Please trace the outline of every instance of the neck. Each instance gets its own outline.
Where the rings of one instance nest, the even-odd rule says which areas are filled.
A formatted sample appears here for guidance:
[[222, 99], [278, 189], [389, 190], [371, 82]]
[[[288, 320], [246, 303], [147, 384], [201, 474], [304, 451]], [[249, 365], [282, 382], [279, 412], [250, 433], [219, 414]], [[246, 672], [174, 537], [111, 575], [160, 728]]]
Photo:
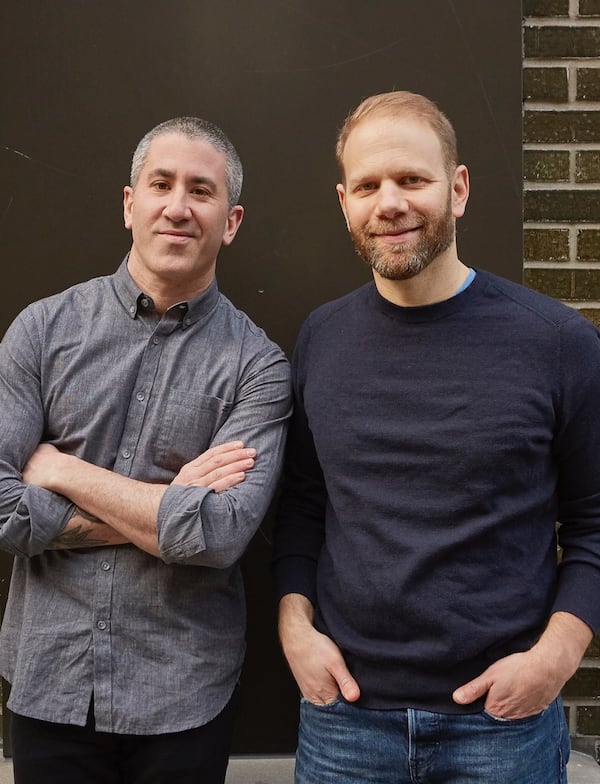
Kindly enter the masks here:
[[381, 296], [394, 304], [404, 307], [417, 307], [432, 304], [446, 300], [453, 296], [468, 276], [469, 268], [460, 261], [454, 253], [450, 258], [443, 256], [439, 256], [418, 274], [411, 278], [403, 280], [392, 280], [384, 278], [374, 271], [373, 273], [376, 286]]
[[215, 270], [214, 266], [201, 275], [194, 277], [184, 274], [178, 277], [174, 270], [167, 270], [164, 275], [149, 270], [145, 267], [136, 263], [135, 255], [131, 252], [128, 262], [128, 272], [140, 290], [152, 298], [156, 312], [162, 316], [170, 307], [181, 302], [188, 301], [192, 299], [208, 289], [215, 277]]

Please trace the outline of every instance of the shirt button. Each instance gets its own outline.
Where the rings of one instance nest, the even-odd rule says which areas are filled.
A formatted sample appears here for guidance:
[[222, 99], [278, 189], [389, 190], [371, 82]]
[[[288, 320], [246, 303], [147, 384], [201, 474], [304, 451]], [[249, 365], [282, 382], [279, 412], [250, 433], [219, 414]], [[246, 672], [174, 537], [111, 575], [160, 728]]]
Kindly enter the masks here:
[[147, 308], [149, 304], [149, 300], [145, 297], [141, 299], [141, 305], [146, 308]]
[[110, 570], [111, 566], [109, 562], [104, 561], [101, 565], [102, 570], [106, 571]]
[[160, 341], [159, 340], [157, 337], [153, 337], [152, 340], [153, 345], [158, 345]]
[[130, 450], [126, 449], [125, 449], [123, 451], [122, 449], [122, 454], [123, 458], [128, 459], [131, 457], [131, 453]]
[[107, 628], [107, 624], [106, 622], [101, 620], [97, 622], [97, 628], [100, 630], [104, 630]]
[[145, 398], [145, 396], [143, 392], [138, 392], [136, 395], [137, 400], [141, 402], [143, 402]]

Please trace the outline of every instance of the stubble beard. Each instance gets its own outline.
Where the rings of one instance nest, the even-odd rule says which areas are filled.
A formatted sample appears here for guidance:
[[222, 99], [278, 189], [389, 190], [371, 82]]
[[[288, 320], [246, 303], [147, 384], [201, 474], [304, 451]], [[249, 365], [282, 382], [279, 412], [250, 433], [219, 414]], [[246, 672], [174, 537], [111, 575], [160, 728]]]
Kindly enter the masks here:
[[[437, 218], [429, 218], [419, 213], [415, 213], [410, 216], [410, 225], [405, 217], [402, 224], [382, 221], [372, 222], [358, 230], [350, 228], [350, 233], [357, 254], [376, 272], [383, 278], [390, 280], [405, 280], [416, 276], [432, 263], [436, 258], [452, 245], [455, 235], [455, 226], [452, 214], [452, 206], [449, 198], [444, 214]], [[376, 234], [400, 229], [404, 226], [421, 226], [419, 239], [407, 249], [407, 243], [389, 244], [383, 248]]]

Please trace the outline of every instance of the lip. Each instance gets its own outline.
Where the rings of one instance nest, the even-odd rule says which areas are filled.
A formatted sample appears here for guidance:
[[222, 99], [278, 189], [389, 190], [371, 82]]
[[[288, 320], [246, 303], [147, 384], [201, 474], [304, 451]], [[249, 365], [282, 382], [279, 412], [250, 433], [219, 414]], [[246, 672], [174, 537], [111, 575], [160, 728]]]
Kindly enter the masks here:
[[167, 230], [158, 232], [159, 235], [174, 243], [183, 244], [189, 240], [193, 238], [193, 234], [188, 232], [173, 230]]
[[421, 226], [416, 226], [411, 228], [401, 229], [387, 232], [375, 233], [374, 236], [383, 241], [388, 243], [395, 244], [401, 243], [410, 240], [421, 228]]

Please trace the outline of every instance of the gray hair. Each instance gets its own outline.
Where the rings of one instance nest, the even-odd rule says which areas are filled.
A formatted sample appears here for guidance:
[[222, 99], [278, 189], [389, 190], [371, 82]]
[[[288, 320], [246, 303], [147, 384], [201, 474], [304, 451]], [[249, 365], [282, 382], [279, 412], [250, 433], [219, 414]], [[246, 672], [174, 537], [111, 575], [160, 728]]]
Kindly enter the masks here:
[[130, 186], [135, 189], [151, 143], [156, 137], [171, 133], [177, 133], [191, 139], [197, 138], [205, 141], [226, 156], [226, 182], [228, 194], [228, 204], [230, 209], [238, 203], [241, 192], [243, 180], [243, 170], [241, 161], [235, 148], [223, 131], [217, 126], [205, 120], [195, 117], [181, 117], [171, 119], [161, 123], [146, 133], [137, 146], [133, 155], [130, 176]]

